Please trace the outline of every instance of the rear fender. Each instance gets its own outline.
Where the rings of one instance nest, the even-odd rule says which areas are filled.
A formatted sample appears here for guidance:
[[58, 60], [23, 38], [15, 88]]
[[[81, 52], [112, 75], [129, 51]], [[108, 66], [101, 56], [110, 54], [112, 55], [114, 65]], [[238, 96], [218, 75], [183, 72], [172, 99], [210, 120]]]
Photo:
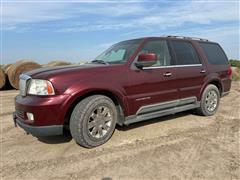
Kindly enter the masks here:
[[204, 83], [198, 96], [197, 98], [200, 102], [203, 93], [206, 87], [210, 84], [215, 84], [215, 83], [219, 84], [219, 87], [217, 87], [221, 89], [219, 89], [220, 93], [221, 96], [221, 92], [223, 87], [223, 83], [222, 83], [220, 78], [219, 77], [217, 73], [212, 74], [211, 76], [207, 76], [204, 81]]

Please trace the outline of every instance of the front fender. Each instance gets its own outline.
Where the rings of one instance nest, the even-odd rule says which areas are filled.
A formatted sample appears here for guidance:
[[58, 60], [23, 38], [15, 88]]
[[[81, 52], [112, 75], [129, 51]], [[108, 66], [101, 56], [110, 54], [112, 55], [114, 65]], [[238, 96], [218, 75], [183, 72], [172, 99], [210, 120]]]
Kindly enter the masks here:
[[64, 94], [66, 94], [70, 95], [70, 97], [66, 105], [67, 109], [69, 110], [74, 103], [82, 98], [80, 97], [84, 97], [89, 94], [96, 94], [100, 93], [100, 94], [108, 93], [112, 94], [118, 101], [122, 109], [124, 114], [127, 114], [129, 111], [128, 103], [127, 102], [126, 93], [125, 91], [120, 85], [116, 84], [109, 83], [109, 84], [98, 83], [94, 82], [95, 83], [87, 83], [75, 84], [67, 89]]

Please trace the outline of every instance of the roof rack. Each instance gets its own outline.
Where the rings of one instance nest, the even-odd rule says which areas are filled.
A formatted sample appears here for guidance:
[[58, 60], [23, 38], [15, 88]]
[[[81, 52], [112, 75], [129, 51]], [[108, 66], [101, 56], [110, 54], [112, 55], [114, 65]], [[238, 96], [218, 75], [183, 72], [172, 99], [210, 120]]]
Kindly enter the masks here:
[[207, 39], [200, 38], [194, 37], [190, 37], [180, 36], [168, 35], [165, 37], [169, 37], [182, 39], [197, 40], [204, 41], [210, 41]]

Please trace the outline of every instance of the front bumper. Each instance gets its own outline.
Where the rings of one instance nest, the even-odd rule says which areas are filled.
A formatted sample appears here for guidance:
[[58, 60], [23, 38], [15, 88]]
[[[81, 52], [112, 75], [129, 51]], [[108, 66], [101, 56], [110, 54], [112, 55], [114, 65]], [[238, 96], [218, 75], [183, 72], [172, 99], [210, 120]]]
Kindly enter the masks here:
[[39, 136], [48, 136], [59, 135], [63, 134], [63, 125], [59, 125], [43, 126], [32, 126], [24, 123], [24, 120], [18, 117], [17, 117], [15, 113], [13, 113], [13, 120], [16, 127], [18, 126], [25, 130], [26, 132], [38, 137]]
[[[41, 126], [64, 125], [65, 116], [67, 111], [67, 107], [68, 98], [71, 96], [65, 95], [61, 95], [49, 97], [30, 96], [21, 97], [23, 96], [17, 95], [15, 99], [15, 111], [17, 118], [22, 119], [24, 123], [25, 124], [38, 127]], [[34, 116], [34, 121], [29, 121], [27, 116], [27, 112], [33, 114]]]

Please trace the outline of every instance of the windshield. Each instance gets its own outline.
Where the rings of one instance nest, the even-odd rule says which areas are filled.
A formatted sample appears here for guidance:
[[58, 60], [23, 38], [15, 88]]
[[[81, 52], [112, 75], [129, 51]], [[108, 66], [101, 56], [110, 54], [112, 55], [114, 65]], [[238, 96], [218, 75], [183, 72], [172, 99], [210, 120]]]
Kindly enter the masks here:
[[142, 40], [127, 40], [129, 41], [124, 41], [116, 44], [112, 46], [108, 49], [98, 56], [96, 58], [93, 62], [100, 62], [112, 64], [121, 64], [126, 63], [136, 50], [139, 45], [141, 41]]

